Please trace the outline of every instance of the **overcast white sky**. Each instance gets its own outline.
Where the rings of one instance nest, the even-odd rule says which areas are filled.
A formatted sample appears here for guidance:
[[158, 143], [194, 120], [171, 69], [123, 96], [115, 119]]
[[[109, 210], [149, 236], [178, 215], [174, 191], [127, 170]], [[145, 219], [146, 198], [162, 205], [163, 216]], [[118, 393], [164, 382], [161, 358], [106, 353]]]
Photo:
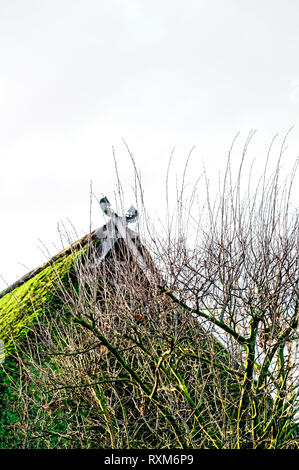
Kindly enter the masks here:
[[[58, 244], [57, 222], [70, 219], [80, 235], [89, 231], [89, 187], [92, 179], [94, 192], [99, 198], [103, 193], [112, 199], [115, 182], [112, 149], [114, 145], [129, 205], [131, 194], [129, 189], [133, 181], [130, 160], [122, 141], [123, 136], [134, 154], [142, 175], [147, 199], [155, 203], [164, 196], [164, 178], [171, 149], [176, 146], [173, 174], [179, 173], [191, 147], [196, 146], [191, 167], [191, 177], [201, 174], [203, 159], [211, 173], [221, 167], [234, 136], [240, 130], [240, 148], [251, 129], [258, 129], [252, 146], [255, 158], [264, 158], [272, 137], [279, 132], [278, 144], [291, 126], [295, 126], [289, 138], [285, 166], [291, 165], [299, 153], [299, 1], [292, 0], [0, 0], [0, 153], [1, 169], [0, 192], [1, 217], [0, 254], [0, 274], [10, 283], [45, 261], [39, 238], [55, 254], [54, 244]], [[97, 206], [93, 211], [93, 228], [100, 226], [104, 220]], [[6, 287], [5, 281], [0, 280], [0, 289]]]

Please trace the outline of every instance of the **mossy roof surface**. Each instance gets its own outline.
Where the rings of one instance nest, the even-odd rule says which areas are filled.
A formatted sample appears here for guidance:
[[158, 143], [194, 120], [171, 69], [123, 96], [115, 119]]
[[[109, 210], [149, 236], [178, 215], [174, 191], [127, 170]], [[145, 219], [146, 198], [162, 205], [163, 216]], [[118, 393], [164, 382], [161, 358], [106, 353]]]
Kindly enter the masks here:
[[59, 305], [59, 285], [68, 283], [76, 261], [81, 259], [87, 249], [89, 241], [93, 239], [95, 231], [79, 240], [68, 248], [64, 250], [40, 267], [29, 273], [0, 294], [0, 339], [5, 343], [5, 353], [8, 354], [14, 347], [27, 333], [30, 329], [36, 318], [45, 313], [49, 313]]

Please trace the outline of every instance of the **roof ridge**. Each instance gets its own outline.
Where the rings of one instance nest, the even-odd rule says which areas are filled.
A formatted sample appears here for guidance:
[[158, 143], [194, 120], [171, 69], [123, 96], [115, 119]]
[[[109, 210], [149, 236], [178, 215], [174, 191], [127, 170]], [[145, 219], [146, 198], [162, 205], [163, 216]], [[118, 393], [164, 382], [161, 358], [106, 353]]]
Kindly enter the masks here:
[[35, 276], [45, 269], [51, 265], [60, 258], [68, 255], [75, 249], [79, 246], [83, 244], [83, 246], [87, 244], [90, 240], [95, 238], [97, 231], [96, 229], [92, 232], [87, 234], [80, 239], [71, 244], [70, 246], [56, 254], [45, 263], [29, 272], [2, 291], [0, 293], [0, 299]]

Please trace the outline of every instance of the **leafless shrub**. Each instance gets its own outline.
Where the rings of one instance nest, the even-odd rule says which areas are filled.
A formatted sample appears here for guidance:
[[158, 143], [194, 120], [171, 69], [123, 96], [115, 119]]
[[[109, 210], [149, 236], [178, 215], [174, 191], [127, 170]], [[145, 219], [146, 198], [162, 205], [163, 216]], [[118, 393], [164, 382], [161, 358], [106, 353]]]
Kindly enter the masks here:
[[[35, 330], [36, 342], [32, 338], [20, 356], [21, 385], [19, 392], [23, 420], [18, 425], [23, 445], [41, 447], [182, 448], [288, 448], [297, 447], [298, 428], [296, 418], [298, 398], [298, 215], [290, 210], [291, 189], [295, 178], [296, 165], [285, 185], [280, 185], [279, 175], [283, 146], [274, 173], [267, 175], [268, 160], [254, 191], [250, 180], [245, 188], [242, 181], [242, 171], [251, 135], [246, 143], [236, 180], [232, 176], [231, 162], [229, 157], [220, 193], [213, 201], [210, 197], [208, 183], [205, 211], [194, 216], [195, 189], [189, 200], [184, 200], [184, 179], [177, 198], [177, 219], [168, 216], [165, 236], [153, 229], [143, 207], [145, 231], [141, 234], [149, 254], [145, 271], [124, 244], [119, 242], [102, 263], [98, 263], [98, 249], [91, 244], [85, 262], [74, 263], [74, 272], [67, 287], [61, 283], [59, 295], [63, 305]], [[139, 191], [139, 207], [144, 203], [142, 186], [136, 170], [136, 195]], [[196, 228], [191, 240], [189, 228], [191, 219]]]

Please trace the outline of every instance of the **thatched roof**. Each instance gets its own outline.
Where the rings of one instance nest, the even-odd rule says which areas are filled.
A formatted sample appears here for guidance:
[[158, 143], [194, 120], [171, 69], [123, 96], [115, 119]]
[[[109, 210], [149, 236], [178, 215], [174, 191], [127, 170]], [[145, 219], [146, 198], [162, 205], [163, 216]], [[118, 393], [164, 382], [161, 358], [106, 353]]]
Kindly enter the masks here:
[[[86, 235], [53, 257], [43, 265], [35, 269], [27, 274], [0, 293], [0, 338], [5, 344], [5, 353], [9, 353], [20, 340], [26, 335], [37, 318], [43, 314], [48, 314], [56, 310], [62, 304], [59, 294], [59, 285], [69, 286], [74, 272], [74, 263], [80, 262], [89, 257], [89, 250], [92, 245], [96, 247], [99, 262], [108, 257], [112, 247], [116, 247], [120, 241], [125, 244], [130, 251], [135, 251], [135, 255], [143, 262], [142, 247], [135, 232], [123, 226], [118, 230], [117, 222], [112, 219], [101, 228]], [[120, 232], [121, 228], [125, 229], [127, 237]]]

